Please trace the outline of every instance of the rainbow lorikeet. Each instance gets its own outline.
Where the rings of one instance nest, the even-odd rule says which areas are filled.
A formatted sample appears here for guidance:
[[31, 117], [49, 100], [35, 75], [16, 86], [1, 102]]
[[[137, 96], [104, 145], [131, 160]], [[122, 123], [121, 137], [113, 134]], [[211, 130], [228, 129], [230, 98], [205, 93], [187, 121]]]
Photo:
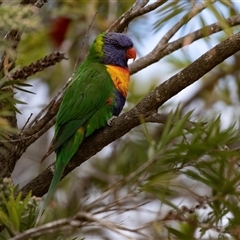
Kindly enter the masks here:
[[49, 149], [43, 160], [54, 151], [56, 152], [55, 172], [45, 200], [39, 214], [41, 216], [46, 206], [52, 198], [66, 166], [78, 149], [85, 137], [89, 136], [96, 130], [110, 124], [112, 118], [119, 115], [123, 108], [128, 90], [130, 76], [127, 63], [128, 59], [136, 59], [136, 52], [133, 47], [133, 43], [126, 35], [118, 33], [111, 32], [109, 33], [103, 33], [97, 36], [90, 48], [89, 52], [85, 60], [77, 70], [72, 81], [64, 94], [56, 119], [55, 134]]

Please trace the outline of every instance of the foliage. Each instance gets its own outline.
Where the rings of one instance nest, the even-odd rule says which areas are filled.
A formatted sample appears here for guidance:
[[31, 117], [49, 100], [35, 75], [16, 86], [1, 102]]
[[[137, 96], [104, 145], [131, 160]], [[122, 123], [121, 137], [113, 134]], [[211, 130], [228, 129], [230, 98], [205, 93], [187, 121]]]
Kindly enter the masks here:
[[[155, 220], [144, 227], [150, 227], [153, 223], [154, 227], [155, 239], [160, 239], [165, 237], [165, 230], [157, 231], [164, 227], [168, 230], [170, 238], [174, 236], [178, 239], [192, 239], [197, 236], [205, 237], [210, 229], [221, 235], [227, 236], [233, 226], [227, 224], [224, 226], [221, 224], [229, 219], [228, 223], [233, 222], [237, 225], [239, 222], [238, 218], [239, 210], [235, 209], [239, 196], [238, 186], [240, 174], [238, 167], [239, 151], [232, 151], [227, 147], [240, 138], [239, 133], [234, 125], [226, 129], [221, 129], [221, 123], [220, 118], [210, 121], [205, 126], [200, 123], [195, 125], [192, 129], [188, 130], [184, 129], [191, 114], [180, 117], [174, 113], [165, 126], [159, 138], [152, 139], [148, 133], [149, 141], [138, 148], [151, 150], [151, 155], [143, 158], [146, 159], [141, 163], [138, 156], [138, 165], [132, 165], [132, 168], [121, 167], [118, 163], [112, 163], [112, 165], [117, 164], [116, 172], [111, 172], [112, 176], [122, 175], [126, 176], [127, 180], [123, 178], [123, 184], [114, 189], [116, 195], [121, 194], [117, 192], [125, 189], [126, 193], [124, 196], [143, 198], [155, 196], [159, 201], [161, 208], [169, 210], [160, 211]], [[130, 147], [123, 146], [117, 151], [124, 152], [124, 156], [132, 156], [134, 149]], [[112, 169], [112, 166], [106, 163], [111, 159], [106, 159], [105, 165], [100, 165]], [[204, 196], [205, 191], [209, 192], [211, 197]], [[126, 145], [136, 145], [135, 141], [131, 143], [127, 142]], [[173, 125], [171, 120], [180, 118]], [[192, 202], [188, 208], [185, 204], [185, 202]], [[132, 161], [135, 161], [134, 157], [130, 157]], [[126, 160], [129, 166], [130, 159]], [[110, 201], [110, 206], [115, 201]], [[121, 157], [118, 161], [122, 161]], [[143, 200], [140, 204], [144, 204]], [[142, 150], [138, 149], [137, 152]]]
[[[11, 29], [18, 29], [21, 31], [26, 31], [26, 32], [35, 30], [39, 23], [39, 19], [35, 13], [35, 11], [33, 7], [28, 6], [24, 6], [9, 4], [2, 4], [0, 7], [0, 27], [1, 33], [5, 33], [5, 34]], [[0, 42], [0, 51], [6, 51], [9, 57], [13, 57], [15, 54], [12, 48], [10, 43], [1, 39]]]
[[12, 28], [15, 29], [21, 29], [21, 30], [25, 28], [28, 30], [32, 30], [36, 28], [38, 22], [37, 21], [37, 17], [32, 18], [31, 15], [35, 14], [34, 13], [34, 9], [29, 6], [9, 5], [5, 5], [5, 4], [1, 6], [0, 11], [1, 19], [0, 28], [4, 30], [8, 30]]
[[[141, 125], [113, 143], [62, 181], [55, 197], [46, 210], [38, 227], [34, 228], [38, 199], [29, 194], [24, 198], [13, 185], [22, 184], [31, 173], [39, 173], [39, 167], [32, 168], [35, 156], [38, 162], [44, 154], [44, 144], [48, 145], [46, 138], [41, 142], [40, 136], [50, 128], [60, 93], [48, 106], [50, 110], [44, 108], [25, 129], [31, 133], [25, 138], [39, 140], [40, 144], [34, 142], [33, 150], [29, 149], [15, 167], [20, 173], [11, 172], [14, 183], [8, 178], [0, 179], [0, 239], [19, 237], [30, 229], [34, 235], [34, 239], [114, 239], [128, 239], [238, 239], [240, 234], [239, 185], [240, 176], [239, 165], [239, 95], [240, 91], [239, 76], [239, 52], [201, 78], [193, 90], [185, 89], [181, 95], [166, 103], [158, 110], [159, 114], [166, 114], [168, 120], [162, 124], [145, 122], [143, 118]], [[0, 6], [0, 30], [2, 37], [12, 29], [24, 32], [18, 46], [13, 47], [11, 41], [0, 40], [1, 59], [6, 60], [2, 64], [0, 84], [0, 141], [14, 153], [14, 141], [21, 141], [21, 131], [11, 124], [11, 118], [15, 118], [15, 113], [20, 111], [18, 104], [31, 103], [31, 94], [28, 101], [16, 100], [15, 92], [29, 94], [38, 90], [30, 85], [26, 79], [11, 80], [11, 76], [16, 69], [21, 71], [22, 67], [33, 63], [56, 50], [64, 51], [70, 59], [29, 78], [39, 78], [41, 82], [48, 86], [51, 94], [65, 82], [75, 69], [77, 63], [83, 59], [95, 33], [108, 29], [112, 23], [120, 24], [128, 15], [119, 22], [113, 22], [131, 7], [134, 1], [64, 1], [45, 2], [44, 11], [38, 11], [31, 5], [12, 5], [4, 3]], [[150, 76], [150, 70], [144, 76], [144, 82], [138, 74], [134, 76], [124, 111], [129, 110], [169, 75], [190, 65], [197, 57], [217, 43], [230, 36], [239, 29], [239, 22], [235, 25], [225, 19], [239, 15], [239, 5], [230, 1], [179, 1], [165, 1], [151, 13], [140, 16], [129, 23], [128, 31], [141, 54], [146, 54], [143, 50], [158, 38], [159, 33], [164, 38], [159, 41], [161, 53], [169, 42], [173, 42], [186, 35], [181, 47], [174, 49], [174, 45], [157, 65], [157, 72]], [[54, 39], [58, 21], [70, 22], [61, 39]], [[217, 21], [223, 30], [214, 36], [207, 26]], [[30, 127], [39, 122], [48, 114], [53, 114], [46, 124], [40, 124], [35, 132]], [[188, 35], [199, 29], [202, 30], [201, 40], [196, 42]], [[137, 1], [142, 4], [150, 5], [152, 1]], [[130, 13], [140, 10], [136, 4]], [[17, 133], [17, 139], [11, 137]]]
[[5, 227], [6, 229], [1, 237], [5, 236], [5, 237], [14, 235], [18, 232], [21, 232], [34, 226], [35, 213], [39, 200], [35, 197], [31, 195], [31, 191], [24, 199], [21, 199], [21, 193], [16, 195], [16, 190], [11, 179], [5, 178], [0, 181], [0, 228]]
[[[9, 61], [15, 58], [15, 52], [11, 46], [11, 42], [6, 40], [6, 35], [4, 40], [0, 39], [0, 50], [2, 54], [7, 56], [4, 62], [2, 60], [1, 65], [2, 69], [0, 75], [0, 104], [1, 108], [0, 115], [0, 140], [5, 146], [9, 146], [8, 139], [9, 139], [8, 135], [9, 133], [14, 134], [18, 132], [18, 130], [14, 128], [13, 124], [11, 122], [10, 118], [14, 117], [16, 112], [21, 113], [16, 106], [18, 104], [26, 104], [20, 100], [15, 98], [15, 93], [11, 90], [14, 88], [18, 91], [22, 91], [32, 93], [24, 88], [32, 85], [25, 83], [18, 80], [12, 81], [10, 79], [10, 72], [14, 65]], [[34, 15], [35, 11], [33, 7], [27, 6], [14, 5], [10, 3], [11, 4], [2, 4], [0, 7], [0, 27], [1, 33], [7, 34], [10, 29], [15, 30], [19, 29], [21, 31], [31, 31], [35, 29], [39, 22], [38, 16]]]

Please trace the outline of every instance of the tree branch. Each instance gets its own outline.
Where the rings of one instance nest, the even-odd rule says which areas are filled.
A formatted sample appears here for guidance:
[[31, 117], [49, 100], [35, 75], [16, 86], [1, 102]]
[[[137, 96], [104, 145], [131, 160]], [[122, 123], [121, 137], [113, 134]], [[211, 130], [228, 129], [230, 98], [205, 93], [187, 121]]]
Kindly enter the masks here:
[[117, 233], [121, 236], [127, 238], [125, 239], [133, 240], [135, 239], [123, 233], [123, 231], [132, 232], [139, 235], [149, 238], [149, 236], [146, 235], [141, 232], [137, 229], [128, 228], [128, 227], [98, 218], [97, 218], [91, 214], [86, 212], [80, 212], [73, 217], [69, 218], [65, 218], [55, 221], [48, 223], [38, 227], [32, 228], [26, 231], [11, 238], [10, 240], [24, 240], [35, 237], [42, 236], [43, 234], [47, 234], [56, 232], [65, 229], [71, 229], [82, 228], [82, 227], [91, 225], [92, 226], [99, 226], [103, 228], [109, 229], [109, 230]]
[[32, 2], [34, 5], [35, 6], [38, 8], [41, 8], [44, 4], [48, 2], [48, 0], [33, 0]]
[[64, 59], [67, 60], [67, 59], [64, 53], [56, 52], [54, 52], [36, 61], [36, 62], [17, 70], [11, 74], [10, 73], [10, 78], [11, 80], [15, 80], [19, 79], [24, 80], [40, 71], [44, 70], [44, 69], [54, 65]]
[[111, 31], [119, 32], [123, 32], [124, 30], [132, 20], [140, 16], [152, 11], [165, 3], [168, 0], [157, 0], [157, 1], [153, 3], [146, 6], [145, 5], [150, 1], [143, 1], [138, 7], [138, 1], [136, 1], [134, 5], [126, 12], [122, 15], [111, 25], [107, 31], [108, 32], [113, 32]]
[[[181, 20], [174, 25], [162, 38], [158, 45], [162, 46], [163, 45], [167, 43], [175, 34], [178, 30], [188, 22], [195, 16], [205, 9], [208, 5], [210, 3], [204, 2], [198, 5], [193, 7], [190, 12], [189, 12], [184, 16], [183, 16]], [[212, 0], [211, 3], [212, 5], [215, 1], [216, 3], [216, 0]]]
[[[208, 51], [187, 67], [157, 87], [149, 94], [145, 97], [132, 109], [128, 112], [121, 115], [121, 116], [114, 120], [114, 125], [111, 127], [107, 127], [98, 131], [91, 136], [85, 139], [85, 140], [77, 152], [73, 157], [66, 168], [62, 177], [66, 176], [70, 172], [110, 143], [124, 135], [133, 128], [141, 124], [140, 119], [146, 119], [153, 114], [155, 114], [158, 108], [164, 104], [165, 102], [196, 81], [226, 59], [240, 50], [240, 33], [237, 33]], [[33, 195], [40, 196], [44, 195], [47, 191], [48, 187], [53, 175], [52, 170], [53, 164], [52, 164], [38, 176], [21, 189], [24, 197], [32, 189]]]
[[[218, 22], [213, 24], [212, 24], [199, 29], [180, 38], [174, 41], [164, 45], [160, 41], [152, 51], [145, 56], [137, 60], [133, 63], [131, 64], [129, 70], [130, 68], [131, 75], [150, 65], [154, 63], [159, 61], [159, 60], [173, 52], [182, 48], [182, 47], [190, 44], [197, 40], [202, 39], [200, 38], [206, 37], [223, 30], [222, 24]], [[231, 27], [236, 26], [240, 24], [240, 15], [237, 15], [226, 19], [226, 21], [229, 25]]]
[[[223, 30], [219, 22], [215, 23], [195, 31], [195, 32], [188, 34], [183, 37], [168, 44], [165, 47], [162, 51], [156, 52], [156, 48], [151, 52], [144, 57], [138, 60], [129, 66], [131, 74], [135, 73], [151, 64], [156, 62], [165, 56], [181, 48], [185, 44], [190, 44], [199, 39], [220, 31]], [[71, 80], [71, 77], [66, 84], [44, 108], [44, 109], [40, 111], [36, 118], [28, 125], [27, 129], [23, 132], [19, 138], [19, 142], [22, 139], [29, 139], [25, 143], [27, 147], [36, 140], [40, 136], [38, 132], [39, 130], [43, 133], [48, 130], [52, 126], [49, 126], [49, 121], [51, 121], [52, 125], [55, 123], [54, 118], [58, 110], [59, 104], [62, 98], [62, 94], [68, 85]], [[232, 27], [240, 24], [240, 15], [236, 15], [236, 16], [226, 19], [227, 23]], [[46, 114], [43, 116], [44, 112]], [[191, 39], [191, 41], [188, 40]]]

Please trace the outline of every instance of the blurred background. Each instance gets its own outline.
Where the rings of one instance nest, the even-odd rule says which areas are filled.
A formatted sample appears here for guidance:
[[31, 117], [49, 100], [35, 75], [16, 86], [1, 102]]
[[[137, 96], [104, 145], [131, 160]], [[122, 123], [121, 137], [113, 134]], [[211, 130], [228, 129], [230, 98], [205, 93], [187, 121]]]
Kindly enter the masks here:
[[[18, 128], [22, 128], [31, 114], [36, 115], [63, 86], [73, 73], [87, 54], [88, 49], [96, 35], [105, 30], [122, 14], [131, 7], [135, 1], [120, 1], [115, 0], [101, 1], [62, 0], [58, 1], [49, 0], [35, 15], [32, 21], [34, 26], [23, 34], [18, 50], [17, 65], [20, 68], [55, 51], [65, 52], [68, 59], [31, 77], [28, 81], [32, 86], [31, 90], [35, 95], [22, 92], [18, 92], [16, 97], [28, 104], [17, 106], [22, 114], [18, 114]], [[62, 181], [49, 208], [51, 215], [48, 219], [54, 219], [65, 216], [70, 216], [78, 210], [94, 209], [94, 201], [115, 182], [127, 176], [158, 153], [158, 148], [164, 132], [164, 126], [160, 124], [145, 124], [132, 130], [124, 136], [105, 148], [95, 156], [77, 168]], [[145, 231], [150, 232], [157, 239], [168, 235], [160, 226], [154, 223], [154, 219], [167, 213], [172, 204], [179, 207], [189, 205], [194, 206], [199, 204], [200, 196], [209, 195], [213, 191], [204, 184], [172, 172], [167, 175], [162, 175], [162, 179], [155, 180], [136, 194], [139, 179], [134, 180], [135, 190], [127, 184], [114, 192], [107, 198], [99, 202], [102, 207], [97, 216], [113, 221], [122, 222], [126, 225], [137, 227], [153, 221]], [[240, 84], [240, 54], [237, 53], [207, 74], [197, 82], [170, 100], [160, 108], [158, 112], [167, 114], [180, 108], [182, 116], [192, 110], [191, 120], [198, 121], [212, 120], [220, 116], [220, 129], [227, 129], [231, 126], [239, 127], [240, 106], [239, 102]], [[165, 57], [158, 62], [146, 68], [131, 76], [131, 84], [124, 111], [128, 111], [154, 88], [184, 68], [208, 50], [240, 29], [238, 25], [190, 44], [192, 40], [187, 38], [181, 49]], [[155, 10], [132, 21], [125, 32], [133, 41], [138, 54], [137, 58], [141, 58], [151, 51], [165, 33], [196, 5], [202, 1], [189, 1], [169, 1]], [[12, 175], [13, 180], [20, 188], [30, 181], [56, 159], [54, 153], [41, 165], [40, 160], [47, 149], [53, 135], [53, 129], [51, 129], [30, 147], [18, 162]], [[181, 28], [171, 40], [171, 42], [187, 34], [212, 23], [219, 22], [224, 26], [226, 18], [239, 14], [240, 2], [218, 1], [210, 5]], [[80, 232], [87, 239], [119, 239], [118, 235], [98, 227], [89, 227]], [[190, 191], [181, 190], [174, 194], [167, 191], [166, 186], [177, 183]], [[205, 218], [209, 213], [208, 207], [197, 209], [199, 218]], [[116, 208], [109, 213], [102, 209], [114, 201]], [[200, 235], [195, 233], [196, 225], [192, 230], [195, 236]]]

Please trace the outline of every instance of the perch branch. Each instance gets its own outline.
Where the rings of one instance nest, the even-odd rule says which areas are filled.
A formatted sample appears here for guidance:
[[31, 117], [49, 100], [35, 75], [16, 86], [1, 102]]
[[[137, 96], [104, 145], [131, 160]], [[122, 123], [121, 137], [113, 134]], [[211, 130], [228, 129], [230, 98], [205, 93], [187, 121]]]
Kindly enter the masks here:
[[[121, 115], [121, 116], [114, 120], [114, 125], [111, 127], [107, 127], [98, 131], [91, 136], [85, 139], [85, 140], [77, 152], [73, 157], [67, 166], [64, 172], [63, 177], [65, 176], [75, 168], [94, 155], [107, 145], [119, 138], [140, 124], [140, 119], [146, 119], [153, 114], [155, 114], [157, 109], [161, 106], [168, 100], [193, 83], [203, 76], [226, 59], [240, 50], [240, 33], [237, 33], [214, 47], [208, 51], [187, 67], [157, 87], [149, 94], [145, 97], [132, 109], [128, 112]], [[44, 195], [46, 192], [53, 175], [51, 168], [54, 165], [50, 165], [47, 169], [21, 189], [24, 197], [31, 190], [33, 191], [33, 195], [40, 196]]]
[[[208, 36], [214, 33], [218, 32], [222, 30], [220, 23], [215, 23], [210, 25], [195, 31], [195, 32], [188, 34], [181, 38], [168, 44], [163, 50], [156, 53], [154, 50], [144, 57], [138, 60], [130, 65], [130, 70], [131, 74], [135, 73], [139, 71], [149, 65], [153, 63], [158, 61], [165, 56], [179, 49], [186, 43], [186, 39], [191, 39], [191, 42], [188, 41], [188, 44], [192, 43], [197, 40], [203, 37]], [[49, 120], [54, 118], [58, 110], [58, 104], [56, 105], [56, 100], [61, 101], [61, 96], [71, 80], [70, 78], [65, 85], [62, 90], [60, 90], [52, 100], [41, 110], [37, 116], [28, 126], [28, 127], [21, 137], [22, 139], [29, 138], [29, 136], [32, 136], [30, 140], [28, 140], [28, 144], [30, 144], [36, 140], [38, 135], [40, 134], [36, 134], [39, 130], [43, 128], [49, 121]], [[232, 27], [240, 24], [240, 15], [236, 15], [236, 16], [226, 19], [227, 23]], [[55, 123], [53, 119], [52, 123], [53, 124]], [[47, 126], [46, 130], [50, 128]], [[46, 114], [43, 116], [44, 112]]]

